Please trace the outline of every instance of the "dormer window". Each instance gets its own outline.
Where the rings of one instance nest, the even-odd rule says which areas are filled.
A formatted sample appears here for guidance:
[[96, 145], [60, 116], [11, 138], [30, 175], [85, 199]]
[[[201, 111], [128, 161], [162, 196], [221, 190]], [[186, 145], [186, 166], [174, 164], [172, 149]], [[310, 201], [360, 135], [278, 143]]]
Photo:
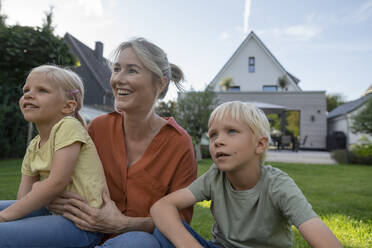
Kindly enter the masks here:
[[229, 92], [240, 92], [240, 86], [231, 86], [226, 90]]
[[249, 57], [249, 72], [251, 73], [255, 72], [255, 57]]

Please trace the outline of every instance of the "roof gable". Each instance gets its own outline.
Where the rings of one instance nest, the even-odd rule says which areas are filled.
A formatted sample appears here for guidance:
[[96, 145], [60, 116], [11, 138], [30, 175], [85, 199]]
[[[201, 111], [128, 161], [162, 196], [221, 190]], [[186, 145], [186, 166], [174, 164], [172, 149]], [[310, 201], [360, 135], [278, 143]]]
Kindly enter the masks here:
[[217, 82], [216, 81], [220, 76], [222, 74], [226, 71], [228, 67], [230, 67], [234, 59], [247, 47], [248, 43], [251, 39], [253, 39], [263, 51], [272, 61], [285, 76], [286, 74], [290, 83], [294, 85], [294, 87], [301, 91], [300, 86], [299, 88], [298, 84], [300, 80], [285, 70], [285, 69], [270, 51], [258, 37], [252, 30], [250, 33], [244, 40], [233, 54], [213, 79], [210, 84], [215, 86]]
[[66, 32], [64, 38], [75, 56], [77, 56], [80, 61], [81, 65], [85, 65], [88, 69], [95, 80], [95, 83], [100, 86], [105, 93], [111, 93], [111, 89], [109, 81], [111, 75], [111, 71], [108, 65], [108, 61], [104, 57], [98, 58], [95, 53], [95, 51], [90, 48], [70, 34]]

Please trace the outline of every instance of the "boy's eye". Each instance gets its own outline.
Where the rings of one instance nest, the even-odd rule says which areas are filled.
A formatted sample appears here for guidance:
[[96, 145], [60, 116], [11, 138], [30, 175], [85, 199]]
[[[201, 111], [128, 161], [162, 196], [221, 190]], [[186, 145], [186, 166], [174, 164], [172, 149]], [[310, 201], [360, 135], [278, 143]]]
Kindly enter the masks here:
[[234, 129], [229, 129], [228, 132], [229, 134], [233, 134], [238, 133], [238, 131]]
[[40, 87], [39, 92], [44, 93], [48, 93], [48, 90], [43, 88], [41, 88]]
[[215, 137], [216, 135], [216, 134], [214, 131], [213, 133], [209, 133], [208, 135], [210, 139]]
[[27, 93], [28, 91], [29, 93], [29, 89], [27, 88], [25, 89], [23, 89], [23, 94]]

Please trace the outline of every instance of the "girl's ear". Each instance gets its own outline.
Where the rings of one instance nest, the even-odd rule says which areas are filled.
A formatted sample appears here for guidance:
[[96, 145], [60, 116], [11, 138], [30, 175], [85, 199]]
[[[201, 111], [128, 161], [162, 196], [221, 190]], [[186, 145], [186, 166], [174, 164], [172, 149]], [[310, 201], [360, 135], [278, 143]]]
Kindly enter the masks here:
[[268, 137], [259, 137], [257, 139], [257, 143], [256, 148], [255, 150], [257, 154], [262, 154], [266, 149], [268, 145]]
[[67, 100], [62, 110], [62, 113], [66, 115], [70, 115], [75, 112], [75, 111], [77, 104], [75, 100]]

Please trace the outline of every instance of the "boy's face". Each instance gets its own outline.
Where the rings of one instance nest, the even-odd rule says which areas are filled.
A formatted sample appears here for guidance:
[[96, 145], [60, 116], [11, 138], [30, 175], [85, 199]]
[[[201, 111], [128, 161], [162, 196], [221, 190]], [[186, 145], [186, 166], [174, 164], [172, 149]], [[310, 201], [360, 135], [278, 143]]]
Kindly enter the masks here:
[[255, 136], [249, 126], [243, 123], [235, 121], [230, 118], [224, 118], [222, 122], [216, 121], [212, 122], [208, 133], [210, 140], [209, 150], [213, 160], [220, 170], [227, 172], [232, 172], [252, 166], [259, 166], [260, 154], [265, 151], [266, 146], [262, 148], [262, 143], [260, 139]]

